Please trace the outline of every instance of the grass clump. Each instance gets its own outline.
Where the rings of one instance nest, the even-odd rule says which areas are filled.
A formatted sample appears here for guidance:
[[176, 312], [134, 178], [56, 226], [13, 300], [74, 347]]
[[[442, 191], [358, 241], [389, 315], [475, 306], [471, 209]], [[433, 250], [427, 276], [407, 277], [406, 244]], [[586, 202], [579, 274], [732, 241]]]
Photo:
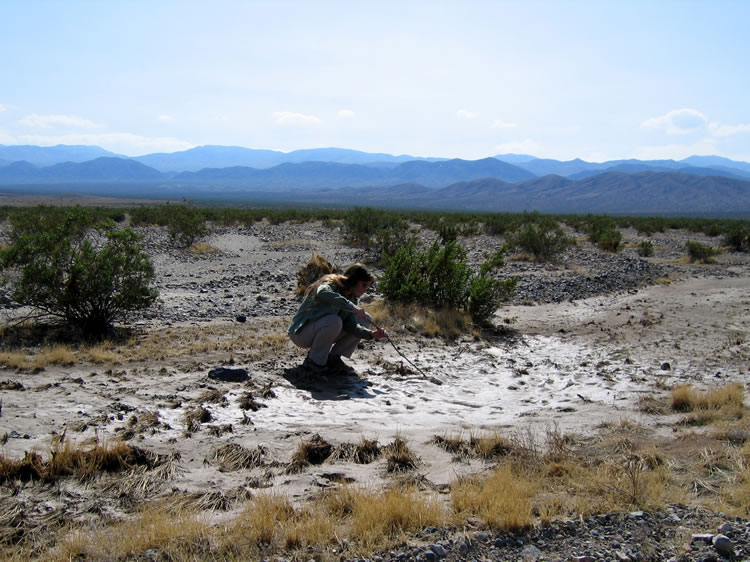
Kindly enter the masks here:
[[303, 296], [308, 287], [323, 276], [329, 274], [339, 272], [338, 268], [329, 263], [327, 259], [320, 255], [313, 253], [312, 257], [306, 265], [297, 272], [297, 284], [295, 292], [298, 296]]
[[69, 439], [62, 444], [58, 442], [50, 452], [49, 456], [46, 460], [37, 452], [27, 452], [22, 460], [14, 460], [0, 455], [0, 483], [14, 480], [52, 482], [70, 476], [85, 480], [101, 472], [117, 472], [144, 465], [152, 469], [157, 463], [157, 458], [152, 454], [121, 442], [110, 445], [97, 443], [87, 448], [80, 448], [73, 445]]
[[679, 385], [672, 390], [671, 407], [673, 411], [689, 414], [682, 423], [689, 425], [706, 425], [718, 420], [741, 419], [744, 414], [744, 389], [741, 383], [734, 383], [712, 390], [702, 392], [695, 389], [690, 385]]
[[292, 457], [291, 462], [287, 469], [289, 473], [299, 472], [311, 465], [321, 465], [332, 453], [335, 447], [316, 434], [308, 440], [301, 442]]
[[212, 419], [210, 411], [201, 405], [188, 410], [184, 413], [185, 433], [187, 435], [200, 431], [201, 424], [206, 423]]
[[390, 473], [407, 472], [415, 469], [419, 462], [418, 458], [408, 446], [407, 442], [400, 436], [396, 436], [393, 442], [384, 448], [384, 453], [387, 464], [387, 471]]
[[420, 531], [426, 526], [437, 526], [447, 522], [448, 515], [441, 502], [434, 498], [420, 493], [412, 485], [379, 493], [363, 492], [353, 493], [350, 520], [352, 537], [365, 548], [385, 544], [406, 534]]
[[261, 446], [254, 450], [250, 450], [236, 443], [229, 443], [214, 451], [213, 459], [219, 464], [219, 471], [224, 472], [232, 472], [244, 469], [251, 469], [262, 465], [267, 451]]
[[512, 450], [512, 443], [497, 432], [485, 434], [471, 434], [465, 439], [462, 434], [438, 436], [433, 437], [431, 442], [450, 453], [459, 459], [474, 458], [479, 458], [485, 460], [496, 459], [508, 455]]
[[336, 448], [332, 454], [331, 458], [360, 464], [369, 464], [382, 457], [382, 450], [376, 439], [369, 439], [362, 437], [359, 443], [345, 443]]
[[65, 534], [59, 545], [50, 552], [49, 560], [94, 560], [137, 559], [150, 549], [158, 550], [165, 559], [202, 559], [210, 556], [210, 544], [208, 540], [212, 533], [211, 526], [201, 521], [198, 513], [191, 511], [176, 512], [165, 509], [161, 506], [149, 506], [139, 513], [137, 517], [102, 528], [90, 529], [75, 529]]
[[472, 478], [463, 478], [456, 482], [451, 488], [451, 503], [458, 520], [465, 520], [471, 517], [478, 517], [487, 525], [494, 530], [515, 531], [529, 528], [534, 524], [533, 504], [540, 485], [538, 479], [514, 471], [510, 464], [503, 464], [486, 479]]

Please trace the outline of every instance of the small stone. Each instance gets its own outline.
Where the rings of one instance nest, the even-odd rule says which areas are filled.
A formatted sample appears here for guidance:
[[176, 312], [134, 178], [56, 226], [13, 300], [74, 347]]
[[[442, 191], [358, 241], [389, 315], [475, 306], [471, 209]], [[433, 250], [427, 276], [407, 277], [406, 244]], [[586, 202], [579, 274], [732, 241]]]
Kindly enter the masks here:
[[540, 549], [533, 545], [527, 545], [522, 548], [521, 553], [521, 559], [525, 561], [535, 562], [541, 559], [543, 555]]
[[479, 541], [484, 542], [490, 541], [489, 540], [489, 534], [485, 532], [482, 531], [478, 531], [480, 532], [475, 533], [474, 538]]
[[717, 553], [721, 555], [726, 557], [730, 557], [734, 555], [734, 549], [732, 541], [726, 536], [722, 534], [719, 534], [713, 537], [712, 544]]
[[701, 543], [710, 544], [715, 536], [712, 534], [696, 534], [691, 537], [691, 544], [698, 543], [703, 542]]
[[430, 550], [427, 551], [423, 553], [423, 559], [429, 562], [433, 562], [437, 560], [438, 558], [437, 554], [434, 552]]
[[430, 550], [436, 554], [439, 558], [444, 558], [447, 554], [445, 549], [442, 545], [438, 544], [434, 544], [430, 546]]
[[733, 531], [733, 528], [730, 522], [724, 522], [723, 524], [719, 526], [718, 531], [720, 534], [727, 535], [731, 535]]
[[671, 370], [671, 366], [669, 362], [663, 362], [660, 367], [662, 371], [667, 371]]

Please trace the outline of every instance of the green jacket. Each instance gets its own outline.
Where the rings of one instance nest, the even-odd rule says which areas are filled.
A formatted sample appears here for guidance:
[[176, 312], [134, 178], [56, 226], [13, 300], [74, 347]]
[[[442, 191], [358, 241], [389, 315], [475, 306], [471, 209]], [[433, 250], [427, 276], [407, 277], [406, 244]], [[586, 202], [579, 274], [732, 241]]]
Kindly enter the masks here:
[[316, 320], [330, 314], [337, 314], [342, 318], [344, 331], [358, 336], [364, 339], [373, 339], [373, 331], [366, 328], [358, 323], [357, 315], [352, 311], [359, 301], [355, 296], [349, 299], [340, 293], [340, 289], [334, 284], [322, 283], [314, 293], [310, 293], [306, 296], [297, 312], [293, 318], [288, 331], [289, 334], [296, 333], [308, 322]]

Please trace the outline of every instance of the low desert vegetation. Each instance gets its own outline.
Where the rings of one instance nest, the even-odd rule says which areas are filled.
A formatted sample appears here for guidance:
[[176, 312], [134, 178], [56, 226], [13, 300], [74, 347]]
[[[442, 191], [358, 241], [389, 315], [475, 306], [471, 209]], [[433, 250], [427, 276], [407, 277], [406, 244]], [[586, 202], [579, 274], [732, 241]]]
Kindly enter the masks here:
[[526, 222], [509, 236], [508, 245], [525, 253], [531, 254], [536, 261], [544, 262], [557, 260], [563, 252], [576, 242], [565, 234], [559, 223], [550, 217], [539, 216], [533, 221]]
[[486, 323], [502, 303], [511, 297], [518, 282], [517, 278], [499, 279], [494, 274], [504, 263], [504, 250], [500, 250], [494, 255], [487, 258], [478, 271], [474, 271], [467, 262], [466, 250], [454, 240], [442, 244], [437, 241], [425, 250], [420, 250], [413, 242], [404, 246], [386, 261], [385, 273], [379, 283], [379, 289], [387, 301], [402, 303], [417, 303], [437, 310], [444, 309], [467, 312], [478, 324]]
[[722, 249], [695, 241], [688, 241], [686, 244], [686, 248], [688, 253], [689, 261], [693, 263], [697, 262], [707, 264], [716, 262], [716, 256], [722, 253]]
[[[340, 555], [364, 556], [395, 547], [428, 526], [463, 526], [470, 520], [490, 530], [518, 534], [540, 522], [620, 511], [662, 509], [670, 503], [691, 503], [729, 514], [746, 515], [750, 510], [750, 441], [743, 407], [744, 387], [738, 383], [703, 391], [680, 385], [661, 397], [661, 412], [687, 415], [704, 409], [715, 413], [705, 428], [676, 423], [674, 436], [657, 438], [649, 429], [627, 419], [601, 426], [592, 436], [561, 434], [555, 427], [540, 435], [531, 431], [454, 433], [433, 438], [434, 445], [454, 453], [457, 462], [479, 462], [479, 471], [456, 478], [445, 495], [419, 484], [419, 461], [404, 438], [397, 435], [391, 443], [382, 447], [373, 439], [362, 438], [359, 443], [334, 445], [318, 435], [301, 442], [286, 467], [271, 458], [265, 448], [247, 449], [236, 444], [222, 446], [207, 456], [224, 471], [235, 472], [255, 469], [289, 471], [342, 462], [381, 463], [393, 476], [392, 486], [379, 490], [344, 484], [329, 488], [301, 503], [269, 490], [247, 495], [195, 498], [188, 502], [158, 499], [140, 502], [128, 518], [76, 524], [71, 527], [48, 525], [44, 541], [38, 528], [33, 534], [15, 531], [4, 538], [0, 552], [6, 559], [35, 558], [61, 560], [73, 557], [91, 560], [124, 559], [152, 551], [171, 559], [214, 558], [232, 560], [272, 557], [278, 555], [334, 559]], [[164, 460], [124, 444], [78, 446], [60, 438], [50, 455], [30, 454], [17, 462], [0, 456], [2, 482], [31, 485], [74, 478], [93, 484], [104, 475], [131, 481], [134, 475], [160, 471]], [[218, 523], [202, 515], [204, 509], [240, 508], [235, 515]]]
[[639, 256], [644, 257], [652, 257], [654, 254], [654, 244], [649, 240], [643, 240], [638, 245], [638, 252]]
[[21, 460], [12, 460], [0, 455], [0, 484], [15, 481], [38, 481], [48, 483], [56, 482], [67, 477], [74, 477], [82, 481], [93, 477], [103, 472], [113, 472], [130, 470], [139, 465], [145, 465], [153, 468], [158, 462], [157, 457], [151, 453], [119, 442], [109, 444], [96, 442], [90, 446], [79, 447], [67, 439], [63, 442], [57, 441], [45, 459], [37, 452], [27, 452]]
[[0, 252], [0, 267], [17, 272], [11, 282], [13, 299], [19, 303], [30, 306], [44, 314], [61, 319], [71, 328], [81, 330], [84, 335], [101, 337], [106, 334], [115, 321], [123, 319], [129, 312], [146, 308], [155, 302], [159, 293], [153, 288], [154, 270], [150, 257], [141, 249], [139, 236], [130, 228], [120, 229], [111, 221], [96, 223], [90, 211], [77, 207], [60, 214], [30, 213], [12, 216], [11, 248]]

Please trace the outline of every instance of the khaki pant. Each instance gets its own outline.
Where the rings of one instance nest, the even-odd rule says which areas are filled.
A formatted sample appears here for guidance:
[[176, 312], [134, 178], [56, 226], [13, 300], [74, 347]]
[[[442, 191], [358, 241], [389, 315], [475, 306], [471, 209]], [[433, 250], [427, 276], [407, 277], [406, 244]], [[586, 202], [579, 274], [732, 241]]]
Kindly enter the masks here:
[[[308, 356], [312, 361], [321, 366], [326, 365], [329, 353], [351, 357], [361, 338], [342, 330], [342, 320], [340, 316], [331, 314], [316, 320], [308, 322], [296, 333], [290, 335], [291, 341], [300, 348], [310, 349]], [[368, 319], [372, 318], [368, 315]]]

